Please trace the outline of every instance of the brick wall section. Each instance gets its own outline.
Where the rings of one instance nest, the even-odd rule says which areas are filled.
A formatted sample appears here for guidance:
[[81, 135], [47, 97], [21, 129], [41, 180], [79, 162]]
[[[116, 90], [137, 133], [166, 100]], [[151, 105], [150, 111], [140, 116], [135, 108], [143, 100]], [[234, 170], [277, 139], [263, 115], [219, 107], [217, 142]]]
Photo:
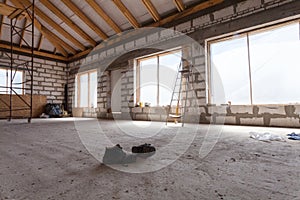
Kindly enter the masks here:
[[[33, 94], [42, 95], [46, 95], [48, 103], [57, 103], [61, 104], [64, 103], [64, 87], [67, 81], [67, 65], [64, 63], [36, 58], [35, 57], [33, 65], [34, 69], [33, 76], [34, 76], [33, 81]], [[20, 55], [14, 54], [13, 57], [15, 63], [19, 64], [24, 63], [27, 61], [31, 61], [31, 57]], [[2, 59], [4, 59], [0, 61], [9, 67], [11, 61], [7, 62], [8, 54], [1, 52]], [[25, 83], [24, 87], [25, 89], [25, 94], [30, 94], [30, 83]], [[29, 72], [26, 70], [24, 70], [24, 81], [30, 80]], [[20, 65], [20, 67], [23, 67], [25, 65]]]
[[133, 68], [134, 64], [133, 60], [129, 60], [128, 63], [128, 67], [123, 69], [122, 73], [121, 84], [121, 101], [122, 103], [121, 107], [121, 111], [123, 114], [123, 116], [127, 116], [128, 118], [128, 113], [130, 113], [132, 107], [134, 107], [134, 72]]
[[110, 112], [109, 110], [108, 99], [110, 99], [110, 73], [108, 72], [104, 72], [102, 75], [102, 73], [98, 71], [97, 76], [98, 74], [98, 89], [97, 87], [98, 94], [97, 103], [98, 103], [97, 107], [98, 111], [98, 117], [103, 118], [107, 118], [108, 115], [106, 115]]

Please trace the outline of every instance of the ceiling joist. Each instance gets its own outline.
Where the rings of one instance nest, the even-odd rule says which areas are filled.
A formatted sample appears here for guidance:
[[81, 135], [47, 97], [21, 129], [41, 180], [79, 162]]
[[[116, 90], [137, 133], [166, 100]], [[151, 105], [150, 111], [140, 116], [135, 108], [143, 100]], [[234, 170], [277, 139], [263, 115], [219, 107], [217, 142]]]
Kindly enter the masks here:
[[61, 11], [52, 3], [48, 0], [40, 0], [40, 2], [52, 12], [71, 28], [76, 32], [83, 38], [90, 43], [93, 47], [97, 45], [97, 42], [84, 31], [78, 26], [68, 17]]
[[161, 19], [159, 14], [157, 10], [153, 4], [152, 4], [151, 0], [142, 0], [143, 4], [144, 4], [148, 11], [151, 15], [155, 22], [159, 21]]
[[180, 13], [181, 12], [184, 10], [185, 10], [185, 6], [182, 0], [173, 0], [173, 2]]
[[131, 25], [135, 28], [140, 28], [140, 24], [138, 23], [136, 19], [132, 14], [126, 7], [122, 2], [121, 0], [112, 0], [114, 3], [125, 17], [127, 18]]
[[[65, 46], [67, 48], [74, 54], [76, 53], [76, 50], [74, 49], [69, 45], [63, 41], [49, 30], [45, 27], [35, 18], [34, 21], [34, 26], [50, 41], [54, 47], [58, 49], [60, 53], [66, 57], [68, 56], [68, 54], [65, 49], [61, 46], [61, 44]], [[14, 5], [20, 8], [25, 8], [25, 6], [21, 4], [18, 0], [10, 0]], [[31, 22], [31, 17], [27, 15], [26, 16], [27, 20]]]
[[161, 20], [150, 25], [147, 27], [157, 27], [162, 26], [166, 24], [185, 17], [191, 15], [200, 11], [216, 5], [221, 3], [225, 1], [226, 0], [208, 0], [204, 2], [203, 2], [185, 10], [179, 13], [177, 13], [168, 17], [161, 19]]
[[[79, 42], [76, 38], [63, 29], [63, 28], [47, 15], [39, 9], [40, 8], [35, 7], [35, 14], [44, 21], [52, 27], [68, 40], [78, 47], [81, 51], [85, 50], [85, 46]], [[28, 0], [17, 0], [21, 3], [26, 7], [27, 7], [31, 6], [31, 2]]]
[[90, 7], [94, 9], [101, 18], [104, 19], [105, 22], [117, 33], [121, 33], [122, 31], [118, 25], [114, 22], [100, 6], [100, 5], [95, 2], [95, 0], [86, 0], [86, 1], [90, 6]]
[[108, 36], [92, 21], [73, 3], [69, 0], [60, 0], [73, 12], [86, 24], [96, 33], [97, 33], [99, 37], [100, 37], [104, 40], [108, 38]]

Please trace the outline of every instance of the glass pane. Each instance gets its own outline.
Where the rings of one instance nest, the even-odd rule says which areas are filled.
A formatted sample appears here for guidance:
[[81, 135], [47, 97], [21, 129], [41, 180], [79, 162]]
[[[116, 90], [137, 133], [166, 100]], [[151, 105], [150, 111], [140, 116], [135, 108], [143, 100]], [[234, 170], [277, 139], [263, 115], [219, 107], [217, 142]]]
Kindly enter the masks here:
[[22, 90], [23, 84], [22, 85], [23, 79], [23, 72], [19, 71], [17, 71], [14, 77], [13, 83], [13, 87], [15, 87], [15, 89], [14, 89], [17, 94], [22, 94]]
[[178, 69], [179, 66], [181, 62], [181, 51], [178, 51], [178, 52], [161, 56], [159, 56], [159, 105], [162, 106], [169, 105], [171, 100], [171, 96], [174, 89], [174, 86]]
[[96, 108], [97, 106], [97, 72], [92, 72], [94, 73], [90, 73], [90, 102], [89, 106], [93, 108]]
[[6, 75], [6, 70], [2, 69], [0, 69], [0, 94], [6, 94], [6, 90], [7, 92], [6, 88], [2, 88], [2, 87], [6, 87], [7, 78]]
[[300, 103], [300, 94], [299, 89], [300, 81], [299, 76], [300, 72], [299, 57], [300, 48], [299, 31], [299, 23], [293, 24], [271, 30], [249, 35], [250, 46], [251, 72], [253, 83], [253, 102], [256, 104], [265, 104]]
[[88, 107], [88, 74], [83, 74], [85, 75], [80, 75], [80, 107]]
[[156, 57], [140, 61], [140, 101], [143, 102], [151, 103], [151, 106], [156, 106], [157, 104], [158, 81], [157, 78], [157, 57]]
[[247, 41], [246, 37], [236, 38], [211, 44], [210, 48], [211, 50], [211, 103], [216, 104], [224, 104], [230, 102], [234, 105], [251, 104], [250, 95], [250, 86], [249, 73], [248, 58]]

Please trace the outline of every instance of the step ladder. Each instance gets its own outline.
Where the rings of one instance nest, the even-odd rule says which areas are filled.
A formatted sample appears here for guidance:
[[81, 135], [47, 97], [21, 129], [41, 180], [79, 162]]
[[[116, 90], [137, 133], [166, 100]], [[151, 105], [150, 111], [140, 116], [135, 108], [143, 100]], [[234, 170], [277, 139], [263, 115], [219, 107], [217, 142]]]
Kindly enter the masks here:
[[[191, 74], [191, 67], [189, 64], [188, 66], [183, 68], [182, 66], [182, 62], [181, 62], [178, 67], [177, 73], [176, 77], [173, 91], [171, 96], [171, 100], [169, 106], [167, 107], [167, 111], [166, 126], [169, 121], [174, 120], [175, 123], [177, 123], [179, 119], [182, 124], [182, 128], [184, 126], [184, 122], [186, 111], [187, 103], [188, 87], [190, 79]], [[183, 88], [183, 84], [185, 87], [185, 97], [186, 97], [185, 101], [184, 106], [181, 105]], [[176, 103], [175, 113], [172, 112], [172, 106]], [[183, 78], [185, 78], [185, 82], [183, 82]]]

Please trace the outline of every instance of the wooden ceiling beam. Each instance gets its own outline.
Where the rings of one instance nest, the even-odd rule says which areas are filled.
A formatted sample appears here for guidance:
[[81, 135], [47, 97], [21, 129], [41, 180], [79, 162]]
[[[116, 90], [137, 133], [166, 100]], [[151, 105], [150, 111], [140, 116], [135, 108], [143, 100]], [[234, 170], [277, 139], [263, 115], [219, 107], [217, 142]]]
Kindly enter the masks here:
[[121, 33], [122, 31], [118, 25], [113, 21], [111, 17], [109, 17], [107, 13], [101, 8], [99, 4], [96, 4], [98, 3], [94, 1], [96, 0], [86, 0], [86, 1], [90, 6], [90, 7], [94, 9], [95, 13], [96, 11], [98, 15], [103, 19], [104, 19], [107, 24], [117, 33]]
[[[4, 3], [0, 3], [0, 13], [1, 15], [9, 17], [10, 15], [10, 19], [15, 17], [18, 14], [22, 13], [23, 10], [12, 6], [7, 5], [4, 1]], [[25, 16], [23, 13], [23, 17]]]
[[[81, 51], [85, 50], [85, 46], [82, 44], [74, 37], [66, 31], [58, 24], [52, 19], [42, 11], [39, 8], [35, 7], [35, 14], [41, 18], [44, 21], [56, 30], [63, 36], [68, 40], [78, 47]], [[26, 7], [27, 7], [31, 6], [31, 2], [28, 0], [17, 0], [21, 3]]]
[[20, 47], [22, 47], [23, 40], [22, 37], [23, 39], [25, 34], [27, 23], [27, 18], [24, 19], [23, 30], [21, 32], [21, 36], [19, 44]]
[[181, 12], [184, 10], [185, 10], [185, 6], [182, 0], [173, 0], [173, 2], [180, 13]]
[[[60, 45], [64, 45], [67, 48], [74, 54], [76, 54], [76, 50], [74, 49], [69, 45], [63, 41], [58, 37], [50, 31], [45, 27], [35, 18], [34, 21], [34, 25], [52, 44], [52, 45], [58, 49], [60, 53], [66, 57], [68, 56], [68, 54], [64, 48]], [[20, 8], [24, 8], [24, 4], [23, 6], [18, 0], [10, 0], [14, 5]], [[26, 16], [27, 20], [31, 22], [31, 17], [27, 15]]]
[[225, 1], [226, 0], [208, 0], [204, 2], [203, 2], [185, 10], [179, 13], [177, 13], [168, 17], [164, 18], [159, 21], [149, 25], [149, 26], [146, 27], [157, 27], [162, 26], [166, 24], [174, 21], [185, 17], [191, 15], [200, 11], [216, 5], [221, 3]]
[[144, 4], [148, 11], [151, 15], [155, 22], [159, 21], [161, 19], [159, 14], [157, 10], [153, 4], [152, 4], [151, 0], [142, 0], [143, 4]]
[[126, 7], [122, 2], [121, 0], [112, 0], [117, 7], [121, 12], [127, 19], [134, 28], [140, 28], [140, 24], [138, 23], [136, 19], [132, 14]]
[[[175, 20], [181, 19], [185, 17], [196, 13], [200, 11], [224, 2], [224, 0], [208, 0], [208, 1], [201, 3], [185, 10], [183, 12], [177, 13], [168, 17], [164, 18], [157, 22], [153, 23], [145, 27], [155, 27], [162, 26], [166, 24]], [[92, 50], [86, 50], [85, 52], [81, 52], [73, 56], [69, 57], [69, 61], [73, 61], [79, 58], [88, 54]], [[127, 39], [133, 36], [136, 36], [136, 32], [131, 32], [124, 36], [121, 38]], [[111, 40], [111, 44], [112, 44], [120, 42], [120, 38], [116, 38]], [[100, 45], [99, 44], [96, 48], [97, 50], [101, 49]]]
[[[68, 58], [64, 57], [65, 56], [56, 55], [49, 53], [37, 51], [34, 51], [34, 55], [40, 56], [53, 59], [66, 62], [68, 61]], [[23, 48], [17, 46], [13, 46], [13, 50], [21, 53], [31, 54], [31, 49]], [[0, 48], [3, 49], [10, 50], [11, 46], [12, 45], [5, 44], [1, 44], [0, 42]]]
[[[0, 38], [2, 34], [2, 30], [4, 18], [5, 15], [3, 15], [1, 16], [0, 27]], [[8, 0], [4, 0], [3, 3], [0, 4], [4, 5], [2, 4], [6, 5], [6, 1]]]
[[90, 19], [70, 0], [61, 0], [67, 7], [85, 23], [96, 33], [104, 40], [108, 38], [108, 36]]
[[97, 42], [84, 31], [78, 26], [68, 17], [61, 11], [52, 3], [48, 0], [40, 0], [41, 3], [62, 20], [71, 28], [77, 33], [84, 39], [90, 43], [93, 47], [97, 45]]
[[42, 33], [41, 34], [38, 42], [37, 49], [39, 51], [40, 51], [42, 43], [44, 37]]

